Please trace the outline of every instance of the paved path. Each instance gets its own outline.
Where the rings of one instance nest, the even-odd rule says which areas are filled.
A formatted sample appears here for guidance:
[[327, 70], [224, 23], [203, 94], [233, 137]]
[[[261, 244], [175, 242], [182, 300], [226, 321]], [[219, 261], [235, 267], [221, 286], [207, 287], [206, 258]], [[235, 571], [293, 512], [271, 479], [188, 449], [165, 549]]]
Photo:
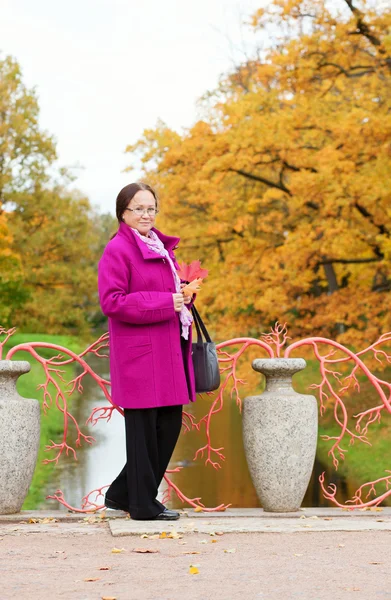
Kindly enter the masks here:
[[10, 516], [0, 516], [0, 600], [100, 600], [104, 598], [123, 600], [308, 600], [391, 599], [391, 508], [380, 511], [344, 511], [337, 509], [306, 509], [295, 515], [271, 515], [258, 509], [228, 510], [224, 513], [202, 514], [188, 510], [177, 523], [134, 522], [108, 510], [103, 517], [39, 511]]

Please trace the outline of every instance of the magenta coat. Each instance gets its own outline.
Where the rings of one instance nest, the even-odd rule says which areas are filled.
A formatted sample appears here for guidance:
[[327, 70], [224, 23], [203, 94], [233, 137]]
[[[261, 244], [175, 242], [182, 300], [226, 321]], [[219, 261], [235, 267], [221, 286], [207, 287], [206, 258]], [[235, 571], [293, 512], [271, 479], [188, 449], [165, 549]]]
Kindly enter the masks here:
[[[108, 317], [110, 345], [110, 368], [113, 403], [124, 408], [149, 408], [185, 404], [195, 400], [194, 374], [191, 356], [191, 327], [188, 341], [184, 341], [181, 349], [181, 334], [179, 315], [174, 309], [172, 294], [176, 292], [172, 272], [167, 260], [148, 248], [126, 223], [121, 223], [117, 234], [107, 245], [99, 263], [98, 282], [100, 302], [103, 313]], [[180, 238], [168, 236], [153, 228], [177, 266], [173, 250]]]

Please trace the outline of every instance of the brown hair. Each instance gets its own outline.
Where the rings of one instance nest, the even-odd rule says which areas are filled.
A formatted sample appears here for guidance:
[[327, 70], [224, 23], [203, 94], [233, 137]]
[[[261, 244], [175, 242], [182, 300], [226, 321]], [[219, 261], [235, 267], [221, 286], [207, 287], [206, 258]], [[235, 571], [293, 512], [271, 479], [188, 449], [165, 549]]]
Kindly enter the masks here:
[[[117, 197], [116, 202], [116, 215], [119, 225], [122, 221], [122, 218], [124, 213], [130, 202], [138, 191], [145, 190], [151, 192], [155, 199], [156, 207], [158, 209], [158, 197], [156, 191], [152, 187], [145, 183], [141, 182], [138, 182], [129, 184], [123, 188], [122, 188]], [[110, 238], [115, 237], [116, 233]]]

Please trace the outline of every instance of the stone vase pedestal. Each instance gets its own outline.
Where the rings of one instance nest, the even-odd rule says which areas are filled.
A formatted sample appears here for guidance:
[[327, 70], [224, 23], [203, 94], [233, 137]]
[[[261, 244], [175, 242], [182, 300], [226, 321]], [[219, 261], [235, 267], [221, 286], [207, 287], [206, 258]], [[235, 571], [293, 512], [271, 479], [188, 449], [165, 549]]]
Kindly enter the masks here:
[[38, 401], [21, 397], [16, 390], [16, 383], [19, 376], [30, 371], [30, 364], [26, 361], [0, 360], [0, 514], [11, 514], [20, 512], [23, 503], [29, 488], [36, 464], [39, 446], [40, 432], [40, 406]]
[[296, 358], [292, 359], [276, 358], [274, 359], [257, 359], [252, 362], [253, 369], [264, 374], [266, 378], [266, 389], [261, 395], [244, 398], [243, 413], [243, 435], [245, 452], [252, 481], [264, 510], [272, 512], [296, 512], [300, 507], [310, 480], [315, 458], [318, 430], [317, 402], [314, 396], [296, 393], [292, 386], [292, 375], [306, 367], [305, 359]]

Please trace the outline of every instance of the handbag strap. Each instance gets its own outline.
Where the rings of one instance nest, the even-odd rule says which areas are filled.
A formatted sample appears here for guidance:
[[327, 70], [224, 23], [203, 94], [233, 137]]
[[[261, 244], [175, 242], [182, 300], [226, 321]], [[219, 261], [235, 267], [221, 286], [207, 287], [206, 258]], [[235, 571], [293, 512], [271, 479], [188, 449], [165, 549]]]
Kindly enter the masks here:
[[202, 334], [204, 335], [206, 342], [212, 342], [205, 325], [203, 322], [199, 313], [194, 304], [191, 309], [191, 310], [196, 328], [197, 334], [197, 345], [202, 345], [203, 341]]

